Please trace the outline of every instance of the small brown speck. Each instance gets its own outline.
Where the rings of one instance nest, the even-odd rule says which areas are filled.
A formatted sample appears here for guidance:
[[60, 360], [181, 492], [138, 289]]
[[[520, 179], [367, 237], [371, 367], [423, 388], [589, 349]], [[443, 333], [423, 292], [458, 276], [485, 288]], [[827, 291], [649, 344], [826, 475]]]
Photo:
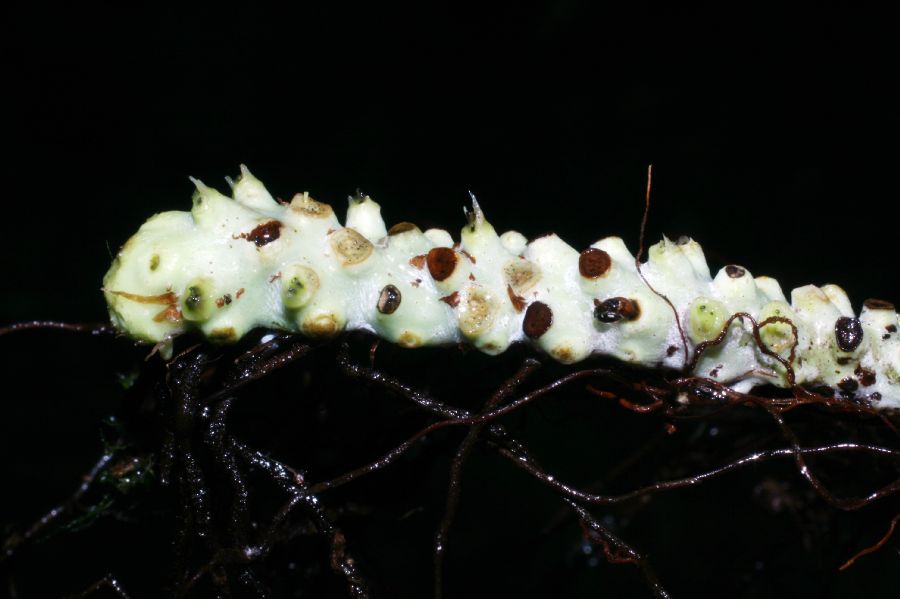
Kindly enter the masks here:
[[224, 307], [225, 303], [225, 302], [224, 298], [217, 298], [215, 301], [217, 307], [220, 308]]
[[526, 336], [532, 339], [536, 339], [542, 336], [552, 326], [553, 320], [553, 313], [549, 306], [544, 303], [539, 301], [535, 301], [528, 306], [523, 322], [523, 331]]
[[856, 368], [854, 372], [862, 386], [867, 387], [873, 385], [877, 380], [875, 372], [861, 367]]
[[468, 277], [470, 281], [475, 281], [476, 279], [476, 278], [473, 273], [469, 273]]
[[476, 262], [476, 258], [470, 254], [465, 250], [462, 250], [461, 253], [467, 257], [470, 261], [471, 263], [475, 264]]
[[670, 357], [675, 354], [678, 350], [677, 346], [671, 345], [667, 348], [666, 352], [666, 356]]
[[409, 260], [409, 264], [415, 268], [420, 269], [424, 268], [426, 259], [426, 255], [417, 255]]
[[270, 277], [269, 282], [270, 284], [277, 280], [281, 278], [282, 274], [280, 271], [279, 272], [275, 274]]
[[611, 267], [611, 259], [608, 253], [597, 248], [588, 248], [581, 253], [579, 257], [579, 272], [583, 277], [593, 279], [598, 278], [606, 274]]
[[459, 293], [460, 292], [456, 291], [449, 295], [439, 298], [441, 302], [442, 301], [455, 308], [459, 303]]
[[517, 312], [521, 312], [526, 307], [527, 303], [523, 297], [516, 295], [511, 286], [507, 285], [507, 290], [509, 298], [514, 308]]
[[734, 265], [729, 265], [725, 267], [726, 274], [731, 278], [740, 278], [744, 276], [746, 272], [744, 268], [740, 266]]
[[417, 278], [409, 284], [412, 284], [410, 285], [417, 288], [421, 284], [422, 280]]
[[235, 298], [237, 299], [241, 297], [245, 291], [245, 289], [244, 288], [240, 288], [236, 293]]
[[893, 333], [897, 332], [897, 326], [892, 324], [891, 325], [887, 325], [885, 328], [889, 333]]
[[848, 364], [853, 360], [849, 357], [844, 356], [846, 357], [841, 357], [837, 358], [836, 362], [840, 365], [846, 365]]
[[432, 278], [437, 281], [443, 281], [450, 277], [456, 268], [456, 264], [458, 259], [455, 251], [449, 248], [443, 247], [438, 247], [430, 250], [426, 258], [427, 265]]

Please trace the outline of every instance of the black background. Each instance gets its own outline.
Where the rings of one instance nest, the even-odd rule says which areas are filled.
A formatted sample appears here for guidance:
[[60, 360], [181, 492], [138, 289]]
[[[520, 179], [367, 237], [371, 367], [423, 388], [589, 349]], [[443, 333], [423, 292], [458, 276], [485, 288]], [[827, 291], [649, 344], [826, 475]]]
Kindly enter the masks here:
[[[636, 247], [648, 163], [655, 166], [648, 238], [688, 234], [702, 243], [713, 271], [731, 262], [778, 278], [786, 289], [809, 283], [839, 283], [857, 308], [867, 296], [900, 301], [898, 257], [900, 95], [897, 91], [898, 36], [885, 13], [808, 6], [789, 10], [742, 5], [738, 11], [634, 2], [609, 8], [578, 0], [550, 2], [444, 3], [399, 8], [373, 3], [366, 8], [342, 3], [296, 6], [290, 14], [249, 7], [204, 9], [155, 4], [143, 10], [11, 3], [3, 11], [3, 126], [2, 322], [41, 318], [91, 322], [106, 317], [99, 283], [117, 247], [153, 212], [189, 209], [191, 174], [223, 190], [243, 162], [280, 198], [305, 190], [339, 209], [358, 186], [381, 204], [387, 221], [459, 229], [468, 189], [475, 193], [497, 230], [516, 229], [531, 237], [552, 229], [578, 249], [603, 236], [617, 234]], [[95, 422], [116, 405], [114, 382], [99, 342], [39, 334], [31, 340], [2, 338], [5, 386], [0, 431], [3, 471], [3, 523], [30, 518], [70, 487], [96, 448]], [[865, 576], [876, 580], [896, 558], [889, 556]]]

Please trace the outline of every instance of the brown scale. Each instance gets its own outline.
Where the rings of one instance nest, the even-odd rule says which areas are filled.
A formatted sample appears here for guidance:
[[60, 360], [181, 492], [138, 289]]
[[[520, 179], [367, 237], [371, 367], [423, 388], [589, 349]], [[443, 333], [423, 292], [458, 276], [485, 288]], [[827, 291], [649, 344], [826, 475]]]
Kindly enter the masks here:
[[377, 308], [380, 313], [389, 315], [394, 313], [399, 308], [401, 301], [401, 294], [399, 290], [396, 286], [390, 284], [385, 286], [382, 290], [377, 303]]
[[862, 386], [867, 387], [875, 384], [876, 380], [876, 376], [875, 372], [864, 368], [859, 366], [855, 369], [854, 373], [858, 379]]
[[735, 265], [729, 265], [725, 267], [726, 274], [731, 278], [740, 278], [745, 275], [746, 271], [743, 267]]
[[276, 240], [280, 237], [280, 230], [283, 224], [276, 220], [272, 220], [261, 224], [256, 227], [248, 233], [244, 233], [232, 238], [237, 239], [244, 239], [253, 243], [258, 247], [261, 247]]
[[536, 339], [542, 336], [552, 326], [553, 320], [553, 313], [549, 306], [539, 301], [535, 301], [528, 306], [523, 322], [523, 331], [526, 336], [532, 339]]
[[859, 319], [848, 317], [840, 317], [835, 323], [835, 333], [837, 344], [841, 351], [848, 352], [853, 352], [858, 348], [862, 341], [864, 333]]
[[630, 321], [635, 320], [640, 317], [640, 310], [638, 302], [629, 298], [619, 297], [613, 297], [602, 302], [596, 299], [594, 301], [595, 307], [594, 314], [595, 318], [601, 322], [608, 323], [612, 323], [624, 320]]
[[389, 236], [393, 236], [409, 231], [418, 230], [418, 226], [413, 223], [404, 221], [396, 224], [391, 227], [387, 232]]
[[611, 259], [608, 253], [602, 250], [595, 248], [588, 248], [581, 253], [578, 260], [580, 274], [586, 278], [593, 279], [598, 278], [604, 275], [610, 270], [612, 263]]
[[456, 252], [450, 248], [442, 247], [438, 247], [430, 250], [427, 255], [426, 260], [429, 271], [432, 277], [436, 281], [443, 281], [450, 277], [455, 270], [458, 259]]
[[873, 298], [869, 298], [864, 301], [864, 306], [871, 310], [887, 310], [894, 311], [896, 307], [892, 303], [887, 301]]
[[855, 393], [859, 386], [859, 384], [855, 379], [851, 377], [846, 378], [841, 380], [837, 385], [845, 395], [852, 397]]

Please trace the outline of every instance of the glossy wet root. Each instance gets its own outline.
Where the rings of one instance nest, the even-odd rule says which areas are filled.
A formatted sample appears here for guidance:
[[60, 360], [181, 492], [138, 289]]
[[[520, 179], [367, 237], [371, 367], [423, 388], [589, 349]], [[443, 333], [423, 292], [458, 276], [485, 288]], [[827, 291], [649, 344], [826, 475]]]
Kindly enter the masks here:
[[[169, 588], [173, 597], [272, 597], [274, 557], [297, 539], [312, 536], [321, 540], [320, 553], [307, 559], [320, 563], [340, 581], [347, 597], [381, 596], [370, 581], [372, 560], [357, 555], [355, 541], [340, 525], [340, 505], [361, 478], [378, 476], [397, 464], [416, 463], [418, 449], [427, 439], [450, 445], [450, 458], [442, 513], [428, 514], [433, 523], [433, 597], [449, 597], [455, 569], [446, 557], [467, 549], [452, 533], [463, 502], [478, 503], [477, 494], [463, 494], [466, 466], [484, 451], [498, 457], [554, 496], [561, 510], [554, 522], [576, 522], [583, 539], [611, 564], [635, 568], [653, 597], [671, 596], [646, 555], [592, 512], [624, 505], [637, 505], [655, 496], [699, 486], [769, 462], [793, 462], [797, 475], [826, 503], [836, 510], [856, 511], [895, 497], [900, 489], [900, 449], [892, 420], [863, 402], [833, 397], [796, 386], [787, 393], [765, 389], [740, 394], [721, 382], [674, 372], [644, 371], [600, 364], [575, 370], [543, 365], [537, 358], [525, 355], [504, 382], [470, 406], [408, 381], [387, 366], [376, 369], [376, 344], [367, 339], [367, 352], [355, 352], [349, 340], [313, 345], [302, 339], [284, 334], [265, 334], [256, 344], [235, 357], [207, 345], [189, 345], [161, 370], [156, 399], [163, 416], [158, 446], [137, 457], [125, 438], [113, 444], [86, 475], [71, 497], [34, 523], [4, 540], [3, 566], [25, 558], [32, 540], [83, 511], [99, 481], [117, 480], [133, 460], [158, 464], [158, 483], [176, 497], [174, 560]], [[577, 393], [622, 407], [621, 415], [656, 421], [660, 437], [647, 440], [648, 451], [689, 423], [711, 421], [728, 412], [739, 418], [764, 415], [772, 430], [766, 446], [679, 477], [657, 476], [624, 491], [602, 492], [568, 483], [555, 473], [559, 464], [541, 464], [523, 440], [511, 431], [514, 418]], [[401, 442], [348, 470], [325, 477], [311, 478], [304, 463], [291, 464], [273, 457], [242, 437], [231, 416], [241, 402], [253, 401], [256, 390], [279, 370], [298, 366], [322, 353], [343, 377], [372, 392], [369, 401], [394, 399], [400, 410], [414, 410], [419, 422]], [[863, 456], [895, 471], [896, 480], [848, 497], [833, 491], [818, 469], [830, 459], [840, 466], [846, 456]], [[882, 430], [879, 443], [848, 440], [804, 444], [791, 419], [795, 413], [830, 417], [838, 427], [848, 418], [855, 426]], [[109, 574], [74, 597], [113, 592], [127, 598], [127, 581]], [[758, 324], [745, 314], [735, 314], [721, 335], [695, 351], [694, 362], [706, 348], [721, 342], [733, 320], [746, 319], [763, 351]], [[842, 569], [888, 544], [898, 519], [894, 517], [888, 533], [844, 563]], [[643, 450], [623, 457], [618, 472], [630, 469], [647, 456]], [[261, 496], [277, 496], [276, 504], [261, 502]], [[295, 401], [318, 401], [301, 393]], [[792, 358], [787, 358], [784, 365], [789, 377]], [[291, 370], [285, 378], [303, 374]], [[321, 409], [329, 410], [326, 396]]]

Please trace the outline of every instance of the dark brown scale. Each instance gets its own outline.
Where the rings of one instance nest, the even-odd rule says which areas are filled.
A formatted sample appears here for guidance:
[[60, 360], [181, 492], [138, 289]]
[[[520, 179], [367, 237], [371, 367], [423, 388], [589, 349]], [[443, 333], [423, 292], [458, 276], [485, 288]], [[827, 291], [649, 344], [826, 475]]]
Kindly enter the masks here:
[[678, 350], [677, 346], [671, 345], [667, 348], [666, 352], [666, 356], [670, 357], [675, 354]]
[[837, 385], [846, 396], [852, 397], [855, 393], [859, 386], [859, 383], [854, 378], [848, 377], [849, 378], [842, 379]]
[[847, 352], [851, 352], [857, 349], [862, 341], [864, 333], [859, 319], [848, 317], [840, 317], [835, 324], [835, 333], [837, 344], [841, 351]]
[[232, 298], [230, 294], [226, 294], [220, 298], [217, 298], [215, 302], [217, 307], [221, 308], [228, 305], [232, 302]]
[[455, 270], [458, 258], [456, 252], [450, 248], [442, 247], [438, 247], [430, 250], [426, 258], [427, 265], [432, 278], [436, 281], [442, 281], [450, 277]]
[[523, 322], [523, 331], [525, 335], [532, 339], [536, 339], [542, 336], [549, 329], [553, 322], [553, 313], [549, 306], [540, 301], [535, 301], [528, 306]]
[[384, 314], [392, 314], [399, 308], [401, 301], [401, 294], [398, 288], [390, 284], [385, 286], [382, 290], [378, 300], [377, 307], [378, 311]]
[[188, 288], [188, 296], [185, 301], [186, 307], [191, 310], [197, 310], [201, 305], [203, 300], [201, 287], [196, 286], [192, 286]]
[[897, 326], [892, 324], [891, 325], [887, 325], [885, 328], [889, 333], [893, 333], [897, 332]]
[[731, 278], [740, 278], [745, 275], [746, 271], [743, 267], [735, 265], [729, 265], [725, 267], [726, 274]]
[[887, 310], [894, 311], [896, 307], [892, 303], [887, 301], [873, 298], [869, 298], [864, 301], [864, 306], [871, 310]]
[[387, 232], [389, 236], [393, 236], [402, 233], [413, 230], [418, 230], [418, 227], [413, 223], [404, 221], [396, 224], [391, 227]]
[[263, 246], [276, 240], [280, 237], [280, 230], [282, 225], [278, 220], [273, 220], [259, 225], [243, 237], [252, 242], [258, 247]]
[[581, 253], [579, 257], [579, 268], [580, 274], [584, 277], [593, 279], [605, 275], [609, 270], [611, 266], [611, 259], [608, 253], [602, 250], [595, 248], [588, 248]]
[[877, 378], [875, 372], [864, 368], [860, 366], [855, 369], [854, 373], [858, 379], [862, 386], [867, 387], [872, 385], [876, 383]]
[[594, 299], [595, 307], [594, 314], [595, 318], [601, 322], [608, 323], [612, 323], [624, 320], [630, 321], [637, 319], [640, 315], [640, 309], [636, 300], [620, 297], [614, 297], [601, 302], [598, 300]]

